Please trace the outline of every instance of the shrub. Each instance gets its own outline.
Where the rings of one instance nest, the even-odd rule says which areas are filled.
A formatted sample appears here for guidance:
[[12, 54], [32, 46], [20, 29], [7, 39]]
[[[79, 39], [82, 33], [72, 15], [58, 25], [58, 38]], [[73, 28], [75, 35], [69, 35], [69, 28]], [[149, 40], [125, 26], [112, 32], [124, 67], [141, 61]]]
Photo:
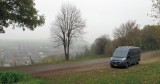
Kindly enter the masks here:
[[3, 84], [11, 84], [16, 83], [23, 80], [27, 77], [27, 74], [23, 73], [25, 72], [15, 71], [1, 71], [0, 74], [0, 83]]

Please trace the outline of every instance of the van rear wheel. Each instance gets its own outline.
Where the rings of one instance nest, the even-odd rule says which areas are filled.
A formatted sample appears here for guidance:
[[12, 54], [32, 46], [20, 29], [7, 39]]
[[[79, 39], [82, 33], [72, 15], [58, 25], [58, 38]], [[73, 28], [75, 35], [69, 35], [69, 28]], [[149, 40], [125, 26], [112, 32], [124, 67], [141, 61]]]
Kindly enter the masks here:
[[139, 64], [139, 61], [137, 61], [136, 64]]

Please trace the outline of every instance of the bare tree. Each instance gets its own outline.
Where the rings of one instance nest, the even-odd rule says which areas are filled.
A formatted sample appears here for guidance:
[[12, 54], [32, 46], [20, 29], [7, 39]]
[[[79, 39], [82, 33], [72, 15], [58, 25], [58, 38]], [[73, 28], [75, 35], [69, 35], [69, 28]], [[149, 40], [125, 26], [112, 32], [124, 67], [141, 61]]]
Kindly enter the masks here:
[[80, 37], [84, 32], [83, 30], [85, 26], [85, 22], [82, 18], [80, 13], [80, 9], [79, 11], [75, 6], [68, 4], [63, 4], [61, 10], [61, 12], [57, 15], [56, 19], [52, 25], [51, 30], [51, 36], [53, 39], [55, 43], [56, 41], [57, 45], [58, 46], [63, 45], [64, 49], [64, 52], [66, 60], [69, 60], [69, 55], [70, 45], [73, 41], [76, 38]]
[[120, 24], [120, 27], [115, 29], [113, 33], [114, 34], [114, 38], [119, 40], [120, 44], [120, 45], [124, 46], [125, 45], [129, 45], [128, 41], [129, 42], [128, 40], [133, 36], [132, 32], [133, 34], [133, 30], [140, 28], [139, 27], [138, 23], [137, 25], [135, 21], [129, 21], [131, 20], [127, 21], [124, 25], [124, 22], [121, 26]]

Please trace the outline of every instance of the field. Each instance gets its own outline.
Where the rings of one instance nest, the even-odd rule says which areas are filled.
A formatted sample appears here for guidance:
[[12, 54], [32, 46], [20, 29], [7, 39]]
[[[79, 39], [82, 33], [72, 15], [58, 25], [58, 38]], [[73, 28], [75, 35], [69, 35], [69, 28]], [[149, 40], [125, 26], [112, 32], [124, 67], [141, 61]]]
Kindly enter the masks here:
[[[144, 53], [145, 57], [143, 57], [141, 62], [139, 65], [135, 65], [130, 67], [126, 69], [119, 69], [115, 68], [115, 69], [108, 67], [107, 64], [98, 64], [94, 66], [87, 66], [82, 68], [78, 68], [81, 70], [76, 69], [76, 70], [61, 71], [58, 73], [51, 74], [46, 76], [43, 76], [42, 79], [46, 80], [50, 83], [48, 84], [160, 84], [160, 60], [160, 52], [158, 51], [150, 53]], [[89, 68], [91, 69], [84, 69], [85, 67]]]
[[[68, 68], [54, 69], [53, 66], [55, 65], [43, 65], [23, 67], [18, 67], [17, 70], [22, 70], [21, 68], [29, 69], [25, 71], [30, 71], [29, 72], [31, 76], [33, 76], [24, 81], [19, 82], [18, 84], [160, 84], [160, 61], [160, 54], [159, 50], [157, 51], [153, 51], [142, 53], [140, 65], [135, 65], [125, 69], [123, 68], [110, 68], [109, 63], [109, 59], [101, 59], [89, 60], [73, 62], [62, 64], [54, 64], [57, 65], [62, 65], [66, 66], [67, 65]], [[83, 63], [84, 65], [72, 67], [68, 67], [74, 64], [78, 64], [79, 65], [78, 63], [82, 64]], [[35, 71], [38, 70], [40, 69], [43, 71]], [[10, 69], [16, 69], [16, 67], [14, 68], [8, 69], [12, 70]], [[31, 71], [28, 70], [33, 70]], [[90, 63], [91, 61], [91, 65]]]
[[128, 68], [130, 69], [110, 69], [106, 70], [105, 68], [103, 69], [99, 69], [90, 71], [74, 73], [65, 75], [52, 76], [52, 77], [46, 79], [51, 83], [49, 84], [152, 84], [159, 84], [160, 82], [159, 77], [160, 79], [160, 68], [156, 66], [160, 66], [160, 63], [153, 63], [151, 64], [147, 64], [134, 67]]

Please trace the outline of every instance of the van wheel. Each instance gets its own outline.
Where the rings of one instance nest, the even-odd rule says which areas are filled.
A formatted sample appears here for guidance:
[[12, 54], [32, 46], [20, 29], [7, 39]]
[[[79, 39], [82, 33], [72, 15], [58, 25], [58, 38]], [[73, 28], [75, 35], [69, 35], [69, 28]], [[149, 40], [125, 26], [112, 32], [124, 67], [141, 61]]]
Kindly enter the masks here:
[[111, 65], [111, 68], [115, 68], [115, 66]]
[[139, 61], [137, 61], [136, 64], [139, 64]]
[[129, 64], [127, 62], [125, 65], [125, 68], [128, 68], [129, 66]]

